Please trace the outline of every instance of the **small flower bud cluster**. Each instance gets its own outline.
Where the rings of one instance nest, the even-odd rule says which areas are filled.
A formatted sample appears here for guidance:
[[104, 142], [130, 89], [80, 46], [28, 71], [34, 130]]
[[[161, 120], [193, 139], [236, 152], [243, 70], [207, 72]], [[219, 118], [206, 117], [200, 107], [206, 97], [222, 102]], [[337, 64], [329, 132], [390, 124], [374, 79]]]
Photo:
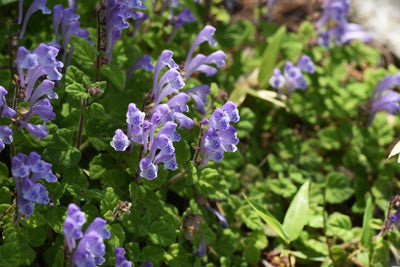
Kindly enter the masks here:
[[[201, 157], [201, 161], [198, 167], [203, 168], [207, 164], [209, 160], [213, 160], [217, 162], [221, 161], [223, 158], [223, 154], [225, 151], [229, 152], [233, 152], [237, 150], [236, 144], [240, 143], [236, 133], [237, 131], [234, 126], [230, 125], [230, 122], [238, 122], [240, 118], [238, 110], [236, 106], [233, 102], [229, 101], [220, 108], [217, 108], [212, 114], [208, 123], [208, 128], [202, 137], [199, 154]], [[207, 123], [205, 119], [202, 123], [203, 125]]]
[[42, 160], [40, 155], [35, 152], [31, 152], [28, 156], [22, 153], [18, 153], [15, 157], [12, 158], [12, 173], [17, 191], [17, 199], [18, 213], [26, 215], [26, 218], [33, 214], [35, 203], [44, 204], [48, 204], [49, 200], [48, 191], [41, 183], [37, 183], [38, 180], [43, 178], [48, 182], [56, 182], [57, 178], [53, 173], [51, 169], [52, 165]]
[[[372, 39], [372, 35], [364, 31], [360, 25], [352, 23], [348, 23], [347, 16], [350, 6], [350, 0], [325, 0], [322, 6], [324, 10], [322, 14], [317, 23], [317, 29], [319, 33], [319, 43], [325, 47], [329, 48], [331, 40], [332, 38], [337, 45], [342, 45], [350, 42], [355, 39], [358, 39], [364, 42], [370, 42]], [[331, 27], [328, 25], [333, 25]]]
[[400, 94], [390, 89], [395, 86], [400, 86], [400, 73], [399, 73], [395, 75], [388, 75], [381, 80], [375, 88], [369, 100], [368, 105], [370, 109], [369, 114], [369, 124], [371, 124], [375, 116], [380, 110], [384, 110], [390, 114], [396, 115], [400, 109], [399, 100], [400, 102]]
[[269, 82], [272, 87], [277, 89], [280, 95], [282, 94], [282, 89], [284, 85], [286, 85], [286, 89], [289, 97], [296, 89], [306, 90], [307, 84], [301, 71], [309, 73], [315, 73], [315, 67], [313, 63], [309, 57], [304, 54], [297, 63], [295, 67], [291, 61], [287, 61], [284, 68], [284, 75], [282, 75], [280, 69], [276, 68], [273, 73], [269, 81]]
[[85, 213], [80, 211], [79, 207], [74, 204], [69, 204], [67, 212], [67, 216], [64, 222], [63, 229], [67, 250], [71, 253], [76, 245], [76, 240], [80, 239], [79, 243], [71, 258], [71, 266], [97, 266], [102, 265], [105, 261], [104, 257], [105, 251], [104, 239], [110, 239], [111, 234], [105, 226], [107, 221], [98, 217], [93, 220], [84, 233], [82, 233], [82, 227], [85, 222]]

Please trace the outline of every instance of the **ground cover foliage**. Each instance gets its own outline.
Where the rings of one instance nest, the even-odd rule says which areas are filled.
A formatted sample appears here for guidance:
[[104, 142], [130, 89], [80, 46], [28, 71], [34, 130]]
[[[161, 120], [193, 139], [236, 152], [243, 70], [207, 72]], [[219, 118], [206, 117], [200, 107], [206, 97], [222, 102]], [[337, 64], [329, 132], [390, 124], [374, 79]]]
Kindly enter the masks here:
[[[107, 5], [118, 1], [70, 1], [33, 1], [46, 6], [52, 14], [32, 13], [22, 37], [23, 20], [18, 24], [18, 2], [11, 0], [0, 3], [0, 72], [1, 98], [0, 209], [0, 266], [189, 266], [387, 266], [398, 261], [400, 236], [397, 230], [400, 218], [399, 180], [400, 166], [394, 157], [400, 150], [395, 144], [400, 135], [396, 89], [398, 68], [378, 49], [359, 40], [337, 40], [319, 45], [321, 27], [313, 16], [307, 16], [295, 31], [268, 21], [266, 4], [247, 7], [254, 13], [252, 17], [235, 16], [236, 1], [137, 1], [133, 9], [120, 16], [111, 31], [114, 35], [107, 39]], [[194, 56], [202, 52], [208, 60], [191, 69], [195, 56], [186, 58], [194, 40], [204, 29], [213, 31], [194, 51]], [[158, 75], [152, 70], [163, 63], [160, 76], [169, 75], [159, 91], [185, 92], [185, 100], [175, 100], [172, 93], [157, 100]], [[55, 32], [53, 16], [59, 4], [74, 11], [69, 15], [61, 12], [60, 20], [74, 13], [81, 16], [60, 24], [59, 34]], [[293, 80], [286, 61], [298, 70], [302, 56], [308, 56], [314, 69]], [[158, 124], [154, 122], [158, 107], [168, 108], [168, 119]], [[41, 83], [48, 86], [46, 93], [29, 95], [29, 82], [37, 93]], [[135, 70], [131, 67], [145, 54], [152, 59]], [[47, 54], [33, 59], [33, 51], [42, 44]], [[160, 56], [172, 51], [175, 65], [169, 59], [163, 61]], [[27, 71], [40, 69], [41, 64], [47, 68], [36, 77]], [[51, 41], [58, 52], [50, 57], [48, 46]], [[32, 1], [24, 1], [25, 20]], [[142, 135], [150, 131], [144, 125], [156, 125], [149, 135]], [[187, 7], [191, 15], [179, 16]], [[188, 90], [203, 85], [210, 89]], [[72, 32], [71, 21], [78, 22]], [[373, 94], [380, 83], [379, 93]], [[144, 13], [149, 17], [140, 21]], [[204, 65], [218, 67], [212, 70]], [[167, 136], [161, 141], [161, 132]]]

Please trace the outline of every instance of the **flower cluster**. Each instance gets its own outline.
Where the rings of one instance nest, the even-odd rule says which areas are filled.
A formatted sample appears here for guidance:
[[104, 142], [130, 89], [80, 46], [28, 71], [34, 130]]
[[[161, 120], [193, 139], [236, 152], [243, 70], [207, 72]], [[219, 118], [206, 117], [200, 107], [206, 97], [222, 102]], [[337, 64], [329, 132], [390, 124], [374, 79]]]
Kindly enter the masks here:
[[209, 121], [205, 117], [201, 123], [203, 126], [208, 124], [208, 129], [204, 134], [201, 141], [199, 155], [201, 159], [198, 167], [202, 168], [211, 160], [218, 162], [223, 159], [223, 154], [226, 150], [228, 152], [233, 152], [237, 150], [236, 144], [240, 143], [236, 133], [237, 131], [234, 126], [230, 125], [230, 122], [238, 122], [240, 118], [238, 110], [236, 106], [233, 102], [229, 101], [221, 107], [216, 109], [212, 114]]
[[348, 23], [347, 14], [349, 11], [350, 4], [350, 0], [325, 0], [322, 6], [324, 10], [322, 14], [317, 23], [317, 29], [319, 33], [319, 43], [325, 47], [329, 48], [331, 40], [333, 39], [337, 45], [342, 45], [348, 43], [354, 39], [358, 39], [364, 42], [368, 42], [372, 40], [372, 35], [364, 31], [360, 25], [352, 23]]
[[33, 214], [35, 203], [44, 204], [48, 204], [49, 200], [48, 191], [41, 183], [37, 183], [38, 180], [43, 178], [48, 182], [56, 182], [57, 178], [53, 173], [51, 169], [52, 165], [42, 160], [40, 155], [35, 152], [31, 152], [28, 156], [22, 153], [18, 153], [15, 157], [12, 158], [12, 173], [17, 191], [17, 199], [18, 213], [25, 214], [26, 218]]
[[[179, 89], [183, 88], [184, 84], [180, 75], [176, 69], [178, 66], [172, 59], [173, 53], [165, 49], [160, 56], [155, 66], [152, 96], [154, 100], [153, 108], [148, 119], [145, 119], [146, 114], [138, 109], [134, 103], [129, 104], [126, 116], [127, 128], [127, 136], [121, 129], [117, 129], [113, 138], [110, 144], [116, 151], [125, 151], [127, 147], [136, 143], [143, 145], [143, 152], [148, 155], [142, 158], [139, 164], [141, 177], [149, 179], [157, 178], [158, 164], [163, 163], [165, 168], [173, 170], [177, 169], [175, 150], [172, 143], [180, 140], [180, 135], [175, 131], [179, 123], [180, 128], [184, 127], [189, 129], [193, 127], [193, 121], [182, 112], [188, 112], [188, 107], [186, 103], [189, 99], [188, 95], [183, 93], [179, 93]], [[177, 94], [164, 103], [160, 103], [162, 99], [174, 93]], [[158, 79], [161, 71], [165, 66], [169, 66], [170, 69], [164, 73], [160, 79]]]
[[74, 204], [70, 204], [68, 207], [67, 214], [63, 227], [63, 231], [65, 239], [66, 246], [70, 254], [76, 246], [76, 240], [80, 239], [79, 243], [71, 258], [71, 266], [98, 266], [103, 264], [105, 260], [104, 258], [105, 250], [104, 239], [110, 239], [111, 234], [105, 226], [107, 221], [98, 217], [93, 220], [84, 233], [82, 233], [82, 227], [85, 222], [85, 213], [80, 211], [79, 207]]
[[284, 68], [284, 75], [282, 75], [280, 69], [276, 68], [273, 73], [269, 81], [269, 82], [272, 87], [277, 89], [280, 95], [282, 94], [282, 89], [284, 85], [286, 85], [286, 89], [289, 97], [296, 89], [306, 90], [307, 84], [301, 71], [309, 73], [315, 73], [315, 67], [311, 59], [307, 56], [303, 55], [297, 63], [295, 67], [291, 61], [287, 61]]
[[[5, 96], [8, 92], [3, 88], [5, 87], [0, 86], [0, 117], [4, 117], [11, 118], [15, 116], [16, 112], [11, 108], [7, 105]], [[11, 128], [9, 126], [5, 125], [1, 125], [0, 128], [0, 151], [1, 151], [5, 148], [5, 144], [9, 144], [13, 141], [13, 137], [12, 136], [13, 132]]]
[[[49, 99], [58, 98], [58, 96], [53, 90], [55, 84], [52, 80], [60, 80], [62, 76], [59, 70], [64, 64], [56, 59], [59, 50], [57, 48], [41, 43], [31, 52], [24, 47], [19, 47], [17, 55], [17, 67], [20, 80], [20, 84], [23, 89], [23, 93], [19, 96], [25, 101], [29, 101], [29, 108], [28, 112], [21, 113], [18, 119], [20, 128], [24, 127], [37, 139], [46, 137], [48, 135], [48, 131], [46, 127], [46, 121], [54, 119], [55, 115]], [[43, 125], [35, 125], [28, 122], [35, 113], [44, 121]], [[46, 75], [46, 79], [44, 80], [35, 88], [36, 83], [40, 77]], [[46, 95], [48, 97], [41, 98]], [[26, 69], [26, 74], [23, 70]]]
[[384, 110], [390, 114], [395, 115], [400, 109], [399, 100], [400, 102], [400, 94], [390, 89], [394, 86], [400, 86], [400, 73], [392, 76], [388, 75], [381, 80], [375, 88], [370, 98], [368, 103], [369, 109], [369, 124], [371, 124], [374, 118], [378, 111]]
[[[75, 35], [79, 37], [84, 38], [93, 44], [93, 42], [89, 40], [89, 31], [84, 29], [80, 29], [80, 22], [77, 20], [81, 17], [74, 13], [74, 9], [71, 7], [63, 9], [62, 4], [58, 4], [53, 7], [53, 24], [56, 40], [50, 44], [58, 48], [63, 48], [64, 53], [62, 62], [66, 63], [66, 59], [67, 53], [70, 60], [73, 52], [73, 45], [70, 49], [69, 54], [67, 51], [71, 35]], [[60, 41], [59, 30], [61, 24], [62, 45], [60, 45]]]

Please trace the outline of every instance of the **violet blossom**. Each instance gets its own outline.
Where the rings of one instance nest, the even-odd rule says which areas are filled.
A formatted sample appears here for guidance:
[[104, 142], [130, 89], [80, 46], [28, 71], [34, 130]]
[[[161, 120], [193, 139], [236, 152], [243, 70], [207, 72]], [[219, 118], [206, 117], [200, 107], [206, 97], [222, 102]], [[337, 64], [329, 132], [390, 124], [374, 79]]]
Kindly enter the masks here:
[[307, 56], [303, 55], [299, 60], [295, 67], [291, 61], [287, 61], [284, 68], [284, 76], [278, 68], [274, 69], [273, 74], [270, 79], [269, 82], [272, 87], [278, 90], [279, 95], [282, 95], [282, 88], [285, 86], [289, 98], [293, 92], [297, 89], [304, 90], [307, 88], [307, 84], [302, 72], [313, 73], [315, 72], [315, 67], [311, 59]]
[[400, 109], [399, 100], [400, 102], [400, 94], [390, 89], [394, 86], [400, 86], [400, 73], [392, 76], [390, 75], [385, 76], [378, 84], [375, 88], [368, 102], [369, 109], [369, 125], [371, 124], [375, 116], [380, 110], [384, 110], [390, 114], [396, 115]]
[[[20, 37], [18, 38], [22, 39], [26, 30], [27, 25], [30, 18], [32, 14], [40, 10], [42, 11], [42, 14], [51, 14], [51, 11], [46, 5], [47, 0], [33, 0], [32, 4], [31, 4], [26, 13], [24, 19], [20, 35]], [[22, 20], [23, 0], [19, 0], [19, 12], [18, 23], [20, 24]]]
[[350, 4], [350, 0], [325, 0], [322, 6], [324, 10], [321, 16], [316, 24], [319, 35], [319, 43], [325, 47], [329, 48], [331, 40], [332, 38], [337, 45], [341, 45], [346, 44], [350, 42], [355, 39], [358, 39], [364, 42], [370, 42], [372, 39], [372, 35], [369, 33], [364, 31], [362, 27], [358, 24], [348, 23], [347, 14], [349, 11]]
[[37, 182], [38, 180], [43, 178], [48, 182], [56, 182], [57, 178], [53, 173], [51, 169], [52, 165], [42, 160], [40, 155], [35, 152], [31, 152], [28, 156], [22, 153], [19, 153], [12, 158], [12, 173], [17, 191], [17, 198], [18, 214], [25, 214], [25, 218], [28, 219], [33, 213], [35, 202], [41, 204], [48, 204], [49, 200], [48, 191], [42, 184]]
[[124, 248], [118, 247], [114, 249], [115, 255], [115, 267], [130, 267], [132, 266], [132, 262], [127, 260], [124, 256], [126, 252]]

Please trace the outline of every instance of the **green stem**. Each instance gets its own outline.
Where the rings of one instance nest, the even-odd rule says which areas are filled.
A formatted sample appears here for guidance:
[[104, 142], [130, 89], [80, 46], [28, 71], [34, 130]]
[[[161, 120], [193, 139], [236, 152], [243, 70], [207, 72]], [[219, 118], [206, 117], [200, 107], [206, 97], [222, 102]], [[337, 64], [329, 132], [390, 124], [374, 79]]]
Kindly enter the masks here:
[[81, 102], [81, 109], [79, 122], [78, 126], [78, 130], [76, 142], [76, 146], [79, 151], [80, 148], [82, 135], [84, 120], [83, 111], [86, 106], [86, 99], [82, 99]]
[[174, 176], [170, 179], [165, 187], [165, 191], [168, 191], [174, 182], [175, 182], [186, 175], [187, 174], [187, 170], [185, 169], [186, 170], [182, 170], [181, 172]]

